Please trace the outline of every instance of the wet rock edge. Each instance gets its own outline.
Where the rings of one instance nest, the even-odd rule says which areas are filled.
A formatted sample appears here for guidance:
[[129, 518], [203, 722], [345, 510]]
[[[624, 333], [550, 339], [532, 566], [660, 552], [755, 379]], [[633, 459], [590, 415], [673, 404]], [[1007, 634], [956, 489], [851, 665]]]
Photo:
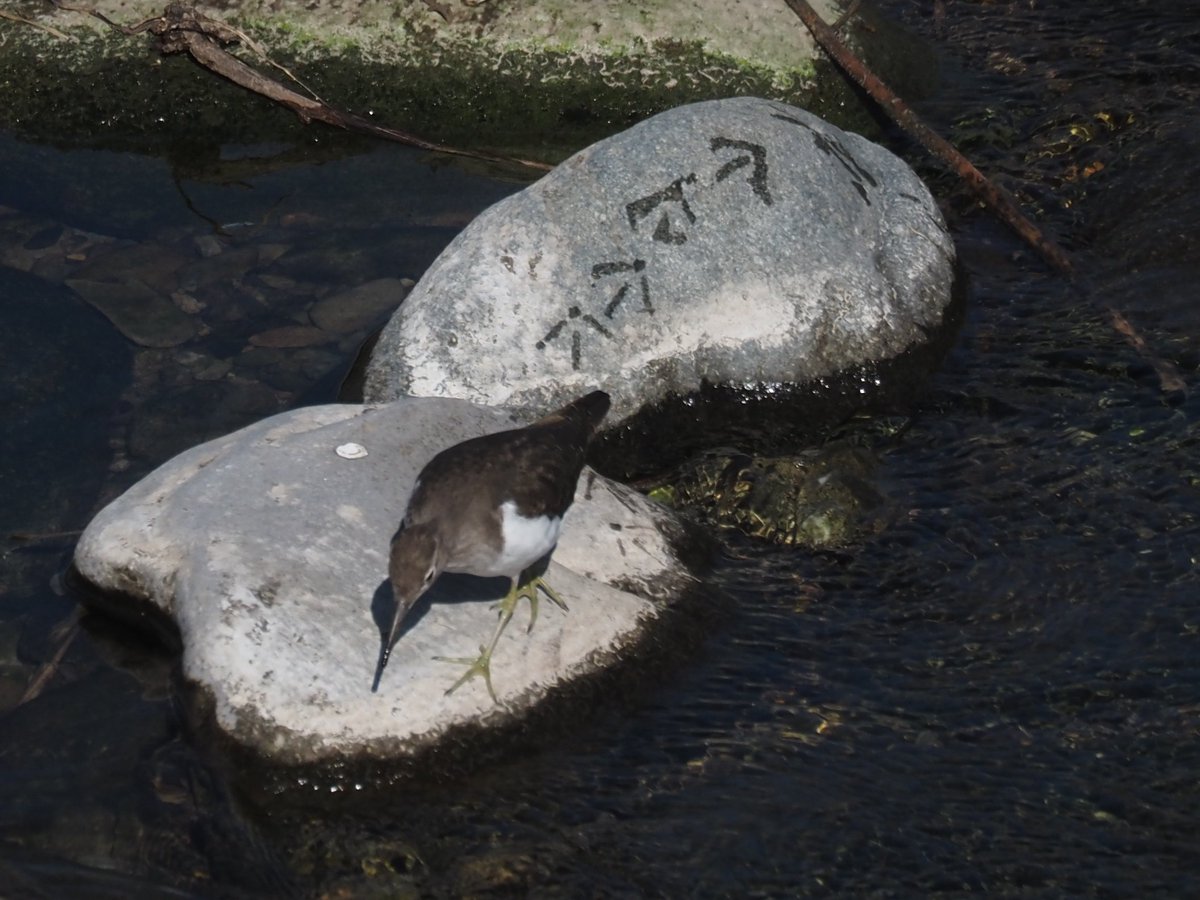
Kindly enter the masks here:
[[657, 523], [690, 577], [665, 575], [653, 581], [613, 585], [654, 602], [657, 612], [642, 619], [638, 632], [619, 647], [595, 651], [588, 658], [589, 670], [548, 689], [538, 700], [522, 694], [512, 705], [533, 704], [516, 712], [502, 706], [479, 722], [456, 725], [418, 740], [375, 741], [367, 748], [351, 753], [322, 753], [319, 739], [289, 737], [289, 743], [304, 745], [288, 759], [265, 751], [273, 736], [286, 730], [277, 725], [239, 723], [241, 731], [254, 733], [254, 745], [236, 740], [216, 725], [215, 699], [208, 688], [183, 678], [181, 661], [183, 643], [175, 622], [155, 604], [130, 592], [104, 591], [93, 585], [72, 566], [67, 573], [66, 582], [88, 612], [102, 615], [153, 640], [174, 657], [170, 688], [179, 699], [190, 739], [243, 791], [273, 802], [295, 792], [298, 784], [322, 785], [321, 796], [350, 795], [355, 785], [376, 788], [419, 781], [423, 784], [453, 781], [491, 761], [504, 758], [521, 749], [533, 749], [579, 728], [590, 716], [623, 704], [631, 705], [652, 688], [651, 682], [681, 667], [703, 642], [713, 623], [728, 614], [728, 600], [701, 580], [717, 550], [716, 540], [702, 527], [687, 520], [666, 518]]

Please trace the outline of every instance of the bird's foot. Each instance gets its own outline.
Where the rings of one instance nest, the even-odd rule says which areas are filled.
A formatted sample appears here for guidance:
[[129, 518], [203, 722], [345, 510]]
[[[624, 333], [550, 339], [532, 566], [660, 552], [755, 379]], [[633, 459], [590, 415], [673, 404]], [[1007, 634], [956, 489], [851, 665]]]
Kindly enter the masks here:
[[495, 647], [513, 615], [520, 593], [514, 586], [497, 605], [500, 610], [499, 621], [490, 641], [485, 645], [480, 645], [480, 655], [475, 658], [458, 658], [434, 657], [436, 660], [469, 665], [463, 675], [444, 693], [448, 695], [473, 678], [478, 676], [483, 677], [488, 691], [494, 703], [499, 703], [491, 681], [490, 672], [490, 661]]
[[466, 664], [468, 668], [444, 693], [448, 696], [468, 681], [476, 677], [482, 677], [493, 702], [498, 704], [498, 699], [493, 687], [490, 675], [490, 663], [492, 652], [495, 642], [490, 646], [480, 645], [480, 655], [475, 658], [455, 657], [433, 657], [438, 661], [460, 664]]
[[511, 618], [521, 598], [529, 600], [531, 611], [531, 618], [526, 632], [531, 633], [537, 618], [539, 605], [538, 592], [539, 588], [546, 593], [550, 600], [565, 612], [569, 609], [558, 594], [542, 577], [538, 576], [531, 579], [519, 587], [510, 590], [507, 596], [497, 604], [495, 608], [499, 609], [504, 624]]
[[531, 631], [536, 620], [538, 609], [538, 589], [543, 590], [552, 601], [566, 612], [567, 606], [558, 594], [540, 577], [535, 577], [519, 587], [513, 586], [502, 600], [492, 607], [499, 610], [499, 621], [491, 639], [487, 645], [480, 645], [480, 655], [475, 658], [460, 658], [434, 657], [435, 660], [460, 664], [467, 664], [468, 668], [444, 694], [449, 695], [474, 677], [482, 677], [493, 702], [499, 702], [491, 681], [490, 664], [492, 654], [522, 598], [528, 599], [531, 606], [531, 618], [527, 631]]

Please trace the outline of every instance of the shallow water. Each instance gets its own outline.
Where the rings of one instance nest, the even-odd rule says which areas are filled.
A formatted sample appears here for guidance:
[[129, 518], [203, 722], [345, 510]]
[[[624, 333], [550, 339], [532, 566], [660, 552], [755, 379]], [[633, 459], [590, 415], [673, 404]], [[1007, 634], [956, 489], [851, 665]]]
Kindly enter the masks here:
[[[598, 706], [593, 720], [445, 785], [305, 784], [311, 804], [245, 799], [198, 737], [187, 733], [169, 692], [171, 658], [95, 621], [68, 648], [57, 676], [41, 697], [6, 714], [0, 727], [0, 876], [38, 891], [106, 896], [268, 896], [285, 893], [367, 896], [928, 896], [985, 892], [1014, 896], [1200, 896], [1200, 430], [1195, 387], [1200, 355], [1200, 191], [1190, 173], [1200, 137], [1200, 24], [1180, 3], [893, 3], [883, 6], [937, 43], [944, 58], [944, 88], [919, 108], [1013, 192], [1076, 260], [1077, 285], [1054, 273], [899, 137], [892, 144], [919, 166], [942, 200], [971, 280], [966, 322], [957, 344], [911, 415], [850, 422], [841, 434], [878, 454], [877, 486], [889, 500], [889, 528], [837, 553], [813, 555], [727, 534], [713, 578], [732, 600], [698, 654], [638, 695]], [[408, 222], [380, 221], [378, 172], [404, 161], [415, 192], [429, 175], [421, 156], [388, 149], [356, 190], [274, 189], [272, 198], [228, 209], [227, 221], [266, 221], [269, 235], [243, 239], [259, 253], [234, 302], [188, 287], [210, 332], [179, 348], [140, 351], [116, 422], [101, 421], [117, 463], [92, 461], [78, 483], [115, 489], [174, 448], [293, 403], [348, 359], [359, 331], [347, 331], [301, 378], [264, 353], [244, 357], [251, 338], [294, 321], [319, 295], [291, 285], [339, 285], [338, 260], [355, 247], [391, 247], [403, 228], [452, 228], [514, 185], [464, 178], [447, 209], [428, 206]], [[44, 585], [69, 550], [69, 538], [7, 546], [0, 666], [5, 706], [59, 644], [51, 629], [73, 606]], [[1114, 330], [1100, 305], [1116, 306], [1187, 382], [1190, 393], [1165, 392], [1153, 367]], [[212, 360], [226, 360], [244, 384], [215, 418], [208, 394], [180, 406]], [[92, 495], [64, 509], [44, 503], [4, 530], [68, 531]], [[166, 252], [194, 244], [207, 229], [182, 215], [152, 232], [125, 232]], [[356, 257], [367, 278], [419, 274], [422, 254], [398, 265], [390, 248]], [[8, 215], [35, 219], [22, 243], [46, 241], [59, 213], [45, 206]], [[320, 242], [341, 218], [356, 223], [344, 245], [322, 255]], [[260, 248], [283, 244], [288, 251], [267, 261]]]

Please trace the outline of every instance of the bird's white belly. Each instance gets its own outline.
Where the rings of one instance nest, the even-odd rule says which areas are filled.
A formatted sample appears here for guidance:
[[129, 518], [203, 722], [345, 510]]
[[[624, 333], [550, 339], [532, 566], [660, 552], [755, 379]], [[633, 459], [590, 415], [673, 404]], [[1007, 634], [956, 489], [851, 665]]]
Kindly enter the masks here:
[[526, 518], [518, 513], [514, 502], [508, 501], [501, 505], [501, 520], [503, 536], [503, 549], [490, 564], [490, 571], [474, 573], [482, 575], [504, 575], [515, 577], [551, 550], [557, 542], [561, 528], [562, 518], [545, 516]]

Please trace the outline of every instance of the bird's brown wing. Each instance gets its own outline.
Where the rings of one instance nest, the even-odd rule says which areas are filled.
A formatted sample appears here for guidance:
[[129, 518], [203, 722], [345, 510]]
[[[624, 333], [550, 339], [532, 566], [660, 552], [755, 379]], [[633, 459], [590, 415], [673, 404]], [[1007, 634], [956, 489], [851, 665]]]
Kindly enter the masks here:
[[561, 516], [572, 501], [590, 439], [609, 406], [608, 395], [597, 390], [526, 427], [472, 438], [441, 451], [426, 466], [419, 476], [420, 483], [409, 505], [410, 517], [421, 517], [428, 497], [437, 495], [442, 512], [459, 519], [473, 512], [481, 520], [486, 509], [494, 514], [505, 501], [513, 500], [522, 516]]

